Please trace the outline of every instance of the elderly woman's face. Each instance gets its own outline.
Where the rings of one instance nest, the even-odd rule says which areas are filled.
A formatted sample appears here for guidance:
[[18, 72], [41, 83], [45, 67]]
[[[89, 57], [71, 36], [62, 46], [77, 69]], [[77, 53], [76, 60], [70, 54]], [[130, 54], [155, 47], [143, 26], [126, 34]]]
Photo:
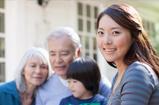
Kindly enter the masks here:
[[24, 73], [23, 71], [24, 76], [27, 86], [31, 85], [36, 86], [38, 86], [42, 84], [47, 78], [49, 70], [48, 69], [48, 65], [44, 64], [40, 58], [36, 57], [32, 57], [32, 58], [28, 60], [24, 68]]
[[128, 51], [132, 43], [132, 38], [129, 30], [127, 29], [126, 29], [115, 22], [110, 16], [106, 15], [105, 15], [100, 19], [99, 24], [99, 26], [97, 32], [97, 37], [96, 35], [98, 46], [102, 54], [106, 60], [110, 62], [119, 63], [123, 62], [124, 58]]

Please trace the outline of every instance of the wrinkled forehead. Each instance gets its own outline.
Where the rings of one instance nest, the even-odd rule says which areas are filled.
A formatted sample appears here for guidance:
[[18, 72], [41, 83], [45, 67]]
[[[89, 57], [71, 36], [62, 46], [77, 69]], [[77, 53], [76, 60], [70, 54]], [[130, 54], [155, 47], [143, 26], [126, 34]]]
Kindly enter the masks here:
[[74, 34], [60, 33], [55, 33], [51, 34], [49, 37], [48, 35], [47, 41], [55, 40], [59, 40], [60, 42], [60, 40], [64, 40], [68, 42], [72, 42], [70, 43], [76, 48], [77, 48], [81, 47], [80, 42], [80, 40], [76, 34], [74, 36]]
[[58, 50], [56, 49], [61, 50], [75, 50], [76, 47], [75, 47], [74, 43], [69, 37], [65, 36], [61, 37], [53, 37], [48, 41], [48, 45], [49, 49], [53, 49], [56, 50], [54, 49]]

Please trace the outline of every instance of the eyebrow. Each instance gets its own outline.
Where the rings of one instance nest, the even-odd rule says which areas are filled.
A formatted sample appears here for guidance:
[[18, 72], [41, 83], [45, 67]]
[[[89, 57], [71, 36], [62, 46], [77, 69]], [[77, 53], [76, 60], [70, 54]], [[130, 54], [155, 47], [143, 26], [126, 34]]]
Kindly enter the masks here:
[[102, 28], [98, 28], [98, 30], [105, 30]]
[[50, 53], [63, 52], [68, 52], [72, 51], [68, 49], [64, 49], [60, 51], [52, 51], [54, 50], [49, 51]]
[[[122, 29], [119, 27], [112, 27], [111, 30], [116, 29]], [[104, 28], [98, 28], [98, 30], [104, 30]]]
[[115, 29], [122, 29], [119, 27], [115, 27], [111, 28], [112, 30]]

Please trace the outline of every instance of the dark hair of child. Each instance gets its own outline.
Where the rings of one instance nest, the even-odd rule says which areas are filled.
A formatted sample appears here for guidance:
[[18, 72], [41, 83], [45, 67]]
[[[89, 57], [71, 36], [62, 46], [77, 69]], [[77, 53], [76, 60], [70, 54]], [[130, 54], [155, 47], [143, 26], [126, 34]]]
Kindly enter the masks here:
[[84, 57], [86, 58], [78, 58], [73, 61], [70, 65], [68, 69], [68, 71], [66, 75], [67, 77], [67, 79], [75, 79], [81, 82], [88, 91], [92, 92], [93, 96], [94, 95], [98, 93], [100, 78], [101, 80], [101, 76], [99, 68], [96, 62], [96, 61], [89, 57]]

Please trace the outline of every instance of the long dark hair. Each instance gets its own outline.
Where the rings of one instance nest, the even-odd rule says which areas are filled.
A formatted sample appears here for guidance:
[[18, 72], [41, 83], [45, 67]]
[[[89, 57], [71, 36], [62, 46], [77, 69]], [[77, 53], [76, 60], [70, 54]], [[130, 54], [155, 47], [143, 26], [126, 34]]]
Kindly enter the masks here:
[[[125, 56], [124, 60], [125, 64], [127, 64], [128, 65], [137, 60], [145, 63], [150, 65], [154, 71], [155, 71], [159, 78], [159, 58], [156, 53], [156, 52], [150, 43], [148, 39], [148, 36], [143, 27], [143, 24], [141, 18], [136, 10], [131, 6], [127, 4], [114, 4], [112, 5], [99, 14], [98, 19], [97, 17], [97, 22], [96, 26], [97, 30], [99, 26], [99, 22], [101, 18], [105, 15], [109, 15], [113, 20], [121, 26], [129, 30], [131, 34], [132, 39], [133, 37], [133, 42], [129, 50]], [[111, 62], [108, 63], [112, 64]]]

